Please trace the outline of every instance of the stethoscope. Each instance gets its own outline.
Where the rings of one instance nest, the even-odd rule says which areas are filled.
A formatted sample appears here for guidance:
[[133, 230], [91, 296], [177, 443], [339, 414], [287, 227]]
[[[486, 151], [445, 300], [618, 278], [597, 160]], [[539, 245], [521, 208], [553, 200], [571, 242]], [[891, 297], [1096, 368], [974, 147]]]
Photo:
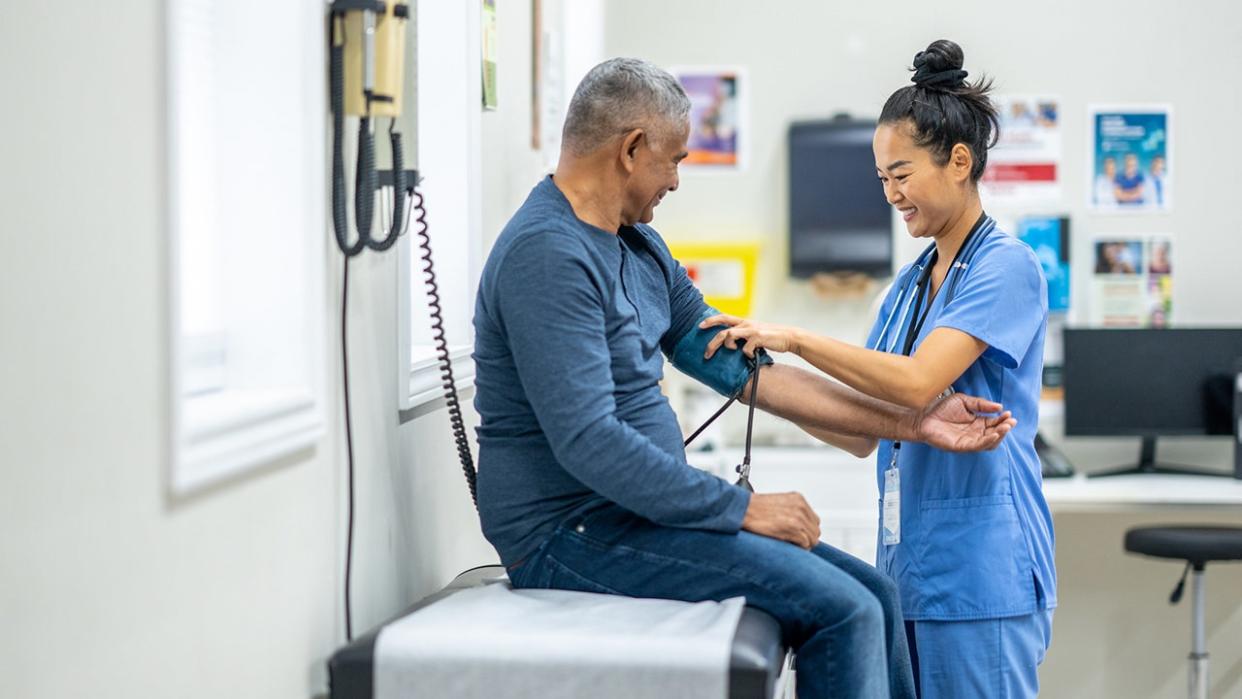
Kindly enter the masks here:
[[[922, 299], [926, 296], [936, 255], [936, 246], [934, 242], [923, 251], [898, 284], [899, 292], [877, 339], [871, 349], [892, 353], [898, 349], [897, 344], [902, 336], [900, 329], [906, 327], [905, 340], [902, 353], [908, 355], [934, 300], [929, 298], [927, 312], [910, 316], [912, 306], [922, 306]], [[995, 221], [984, 213], [974, 225], [954, 258], [943, 285], [944, 306], [951, 302], [962, 279], [967, 272], [981, 244], [996, 227]], [[887, 336], [899, 309], [902, 313], [895, 327], [893, 337]]]
[[[898, 339], [904, 334], [899, 330], [905, 326], [904, 340], [900, 352], [908, 357], [935, 300], [929, 297], [926, 308], [919, 312], [930, 285], [930, 276], [936, 260], [936, 246], [934, 242], [918, 257], [898, 286], [899, 292], [887, 319], [872, 349], [893, 353], [897, 348]], [[951, 302], [962, 279], [967, 272], [981, 244], [996, 227], [995, 221], [983, 213], [976, 222], [955, 255], [942, 286], [944, 308]], [[893, 441], [889, 470], [896, 470], [902, 442]], [[892, 338], [886, 337], [899, 308], [903, 309]], [[909, 314], [913, 306], [916, 313]], [[946, 394], [953, 391], [951, 385]]]

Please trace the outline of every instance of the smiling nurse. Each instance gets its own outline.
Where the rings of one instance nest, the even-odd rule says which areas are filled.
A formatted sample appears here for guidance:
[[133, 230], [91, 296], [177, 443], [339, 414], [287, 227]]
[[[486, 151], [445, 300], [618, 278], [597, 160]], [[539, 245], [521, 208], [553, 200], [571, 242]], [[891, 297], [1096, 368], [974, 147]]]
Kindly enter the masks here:
[[[999, 229], [983, 211], [977, 186], [998, 130], [996, 109], [988, 98], [990, 81], [966, 82], [961, 48], [943, 39], [915, 55], [913, 84], [897, 90], [885, 103], [873, 141], [877, 172], [888, 201], [900, 213], [911, 236], [934, 241], [916, 261], [902, 269], [886, 297], [865, 349], [795, 328], [720, 316], [708, 319], [703, 326], [728, 325], [708, 346], [709, 356], [722, 346], [751, 353], [761, 346], [776, 352], [794, 352], [829, 375], [864, 393], [910, 407], [923, 407], [950, 390], [982, 396], [1010, 407], [1018, 422], [1008, 439], [993, 451], [971, 454], [950, 453], [921, 444], [879, 442], [877, 480], [882, 495], [877, 567], [894, 578], [899, 587], [919, 693], [923, 699], [1033, 697], [1039, 692], [1037, 670], [1050, 643], [1052, 611], [1056, 607], [1053, 524], [1041, 490], [1042, 478], [1034, 445], [1047, 313], [1046, 284], [1032, 249]], [[833, 443], [849, 443], [849, 437], [818, 435]]]

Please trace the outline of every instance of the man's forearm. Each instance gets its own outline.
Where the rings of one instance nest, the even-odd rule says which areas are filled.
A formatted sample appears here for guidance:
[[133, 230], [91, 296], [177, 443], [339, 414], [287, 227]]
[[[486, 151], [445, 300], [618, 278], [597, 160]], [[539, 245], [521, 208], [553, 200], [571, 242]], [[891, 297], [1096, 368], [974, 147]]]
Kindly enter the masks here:
[[[905, 440], [916, 439], [916, 412], [863, 394], [820, 375], [799, 368], [779, 364], [760, 368], [758, 408], [789, 420], [810, 431], [826, 431], [858, 436]], [[749, 404], [751, 383], [749, 381], [740, 400]]]

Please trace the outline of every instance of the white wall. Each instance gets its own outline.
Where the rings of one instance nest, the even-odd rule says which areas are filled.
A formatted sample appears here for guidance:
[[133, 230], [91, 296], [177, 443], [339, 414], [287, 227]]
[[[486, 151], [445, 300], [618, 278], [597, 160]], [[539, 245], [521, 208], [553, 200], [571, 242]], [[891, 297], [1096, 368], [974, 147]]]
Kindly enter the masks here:
[[[733, 0], [631, 0], [606, 4], [606, 54], [639, 56], [662, 65], [741, 65], [747, 70], [752, 151], [749, 170], [737, 175], [698, 174], [684, 167], [681, 188], [658, 208], [655, 226], [672, 240], [757, 240], [763, 243], [754, 316], [798, 325], [858, 343], [870, 327], [870, 300], [823, 300], [807, 284], [786, 277], [786, 131], [789, 121], [846, 112], [875, 118], [888, 94], [905, 84], [912, 55], [937, 38], [951, 38], [965, 47], [966, 69], [995, 76], [1000, 92], [1054, 94], [1063, 97], [1064, 212], [1072, 216], [1072, 260], [1089, 260], [1092, 235], [1173, 233], [1178, 270], [1174, 295], [1174, 322], [1191, 324], [1242, 323], [1242, 278], [1235, 271], [1240, 248], [1229, 211], [1242, 177], [1227, 164], [1242, 159], [1242, 143], [1230, 135], [1233, 116], [1242, 110], [1242, 90], [1232, 72], [1242, 59], [1242, 8], [1219, 0], [1190, 4], [1153, 1], [1081, 3], [1065, 0], [1034, 6], [986, 2], [871, 4], [789, 0], [775, 4]], [[1181, 694], [1189, 637], [1189, 608], [1165, 603], [1179, 566], [1124, 556], [1120, 541], [1127, 526], [1158, 521], [1222, 521], [1242, 525], [1242, 514], [1229, 511], [1159, 510], [1151, 512], [1056, 513], [1061, 603], [1053, 647], [1043, 672], [1046, 697], [1167, 697]], [[1150, 217], [1089, 215], [1085, 209], [1088, 102], [1164, 102], [1173, 103], [1178, 199], [1174, 213]], [[1209, 568], [1210, 647], [1218, 696], [1242, 696], [1242, 569], [1222, 565]], [[1138, 440], [1064, 440], [1058, 419], [1040, 425], [1080, 467], [1117, 465], [1136, 459]], [[1228, 440], [1162, 439], [1160, 453], [1171, 461], [1227, 464]], [[769, 418], [756, 421], [756, 436], [789, 440], [790, 429]], [[1078, 263], [1073, 278], [1076, 308], [1085, 298], [1090, 267]], [[922, 247], [896, 230], [898, 259], [909, 259]], [[726, 417], [728, 434], [742, 435], [744, 413]]]
[[[328, 296], [323, 299], [331, 406], [336, 406], [318, 448], [189, 499], [175, 502], [166, 496], [166, 279], [163, 4], [154, 0], [127, 3], [13, 6], [0, 27], [0, 70], [8, 99], [0, 117], [5, 168], [0, 174], [1, 242], [9, 268], [0, 278], [0, 629], [0, 695], [8, 697], [310, 697], [326, 688], [325, 659], [343, 641], [344, 453], [339, 352], [340, 256], [329, 246]], [[367, 254], [351, 268], [351, 357], [359, 504], [354, 629], [359, 633], [440, 586], [465, 567], [496, 560], [479, 531], [449, 435], [447, 413], [436, 406], [403, 425], [396, 411], [396, 257]]]
[[[606, 50], [609, 55], [636, 55], [663, 65], [742, 65], [749, 74], [752, 150], [751, 168], [740, 176], [703, 175], [684, 168], [681, 189], [662, 203], [655, 222], [667, 239], [759, 239], [766, 243], [756, 312], [776, 320], [798, 321], [841, 337], [861, 333], [867, 301], [845, 304], [817, 300], [806, 283], [785, 281], [787, 164], [784, 142], [789, 121], [844, 112], [875, 118], [888, 94], [907, 83], [912, 55], [936, 38], [952, 38], [965, 48], [967, 70], [995, 76], [998, 92], [1059, 94], [1063, 98], [1065, 211], [1073, 216], [1075, 260], [1088, 260], [1090, 234], [1174, 232], [1178, 265], [1191, 273], [1177, 276], [1173, 311], [1178, 323], [1242, 322], [1242, 309], [1235, 301], [1242, 288], [1226, 250], [1240, 250], [1221, 213], [1242, 176], [1218, 164], [1242, 157], [1242, 143], [1223, 134], [1242, 105], [1242, 93], [1228, 72], [1241, 56], [1242, 8], [1221, 0], [1184, 5], [1154, 1], [1079, 3], [1063, 0], [1032, 7], [984, 2], [875, 4], [795, 0], [765, 4], [739, 0], [636, 1], [607, 3]], [[1178, 174], [1176, 210], [1168, 216], [1086, 216], [1086, 106], [1090, 102], [1171, 102], [1176, 106], [1174, 132]], [[1073, 289], [1083, 301], [1088, 267], [1082, 264]], [[898, 247], [899, 259], [922, 245]]]

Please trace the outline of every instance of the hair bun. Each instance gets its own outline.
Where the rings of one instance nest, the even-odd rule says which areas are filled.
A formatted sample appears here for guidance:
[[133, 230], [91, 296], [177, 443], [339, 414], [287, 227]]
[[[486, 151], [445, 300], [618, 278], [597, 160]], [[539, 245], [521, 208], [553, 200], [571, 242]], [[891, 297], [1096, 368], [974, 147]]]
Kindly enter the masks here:
[[922, 87], [945, 89], [959, 86], [969, 74], [963, 69], [964, 55], [960, 46], [950, 40], [937, 40], [915, 55], [913, 63], [914, 74], [910, 80]]

